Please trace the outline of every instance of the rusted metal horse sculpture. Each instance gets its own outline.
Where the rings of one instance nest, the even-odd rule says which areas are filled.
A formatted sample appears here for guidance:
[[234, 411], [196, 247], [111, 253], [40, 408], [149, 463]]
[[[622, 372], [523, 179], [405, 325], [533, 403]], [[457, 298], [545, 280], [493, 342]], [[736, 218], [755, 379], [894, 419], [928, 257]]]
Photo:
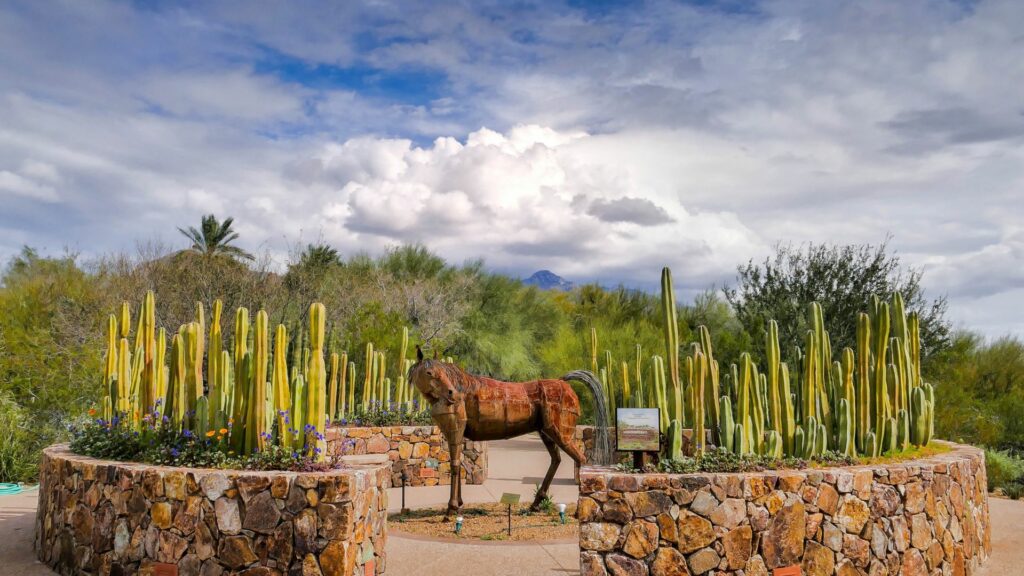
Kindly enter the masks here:
[[598, 435], [594, 458], [597, 463], [607, 463], [610, 452], [607, 431], [607, 412], [600, 382], [591, 372], [573, 371], [559, 379], [546, 379], [527, 382], [506, 382], [467, 373], [457, 366], [434, 359], [425, 359], [421, 350], [417, 346], [417, 361], [410, 370], [409, 379], [431, 404], [432, 417], [443, 433], [449, 446], [451, 461], [451, 489], [446, 518], [461, 509], [461, 452], [464, 439], [483, 441], [511, 438], [537, 431], [551, 457], [551, 463], [531, 507], [536, 510], [545, 497], [561, 460], [559, 449], [565, 452], [579, 465], [586, 459], [574, 441], [575, 427], [580, 414], [580, 401], [568, 381], [582, 382], [594, 396]]

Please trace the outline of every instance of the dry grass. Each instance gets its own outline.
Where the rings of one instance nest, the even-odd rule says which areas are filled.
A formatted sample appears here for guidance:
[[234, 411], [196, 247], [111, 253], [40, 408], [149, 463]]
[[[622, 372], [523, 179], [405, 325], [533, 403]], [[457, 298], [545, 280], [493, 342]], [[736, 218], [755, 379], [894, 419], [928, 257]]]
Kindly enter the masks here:
[[566, 524], [560, 524], [558, 511], [527, 514], [528, 503], [512, 507], [512, 533], [510, 538], [507, 533], [508, 519], [506, 506], [496, 503], [466, 506], [461, 510], [464, 521], [460, 534], [456, 535], [454, 531], [455, 521], [443, 522], [445, 508], [431, 508], [410, 511], [406, 516], [395, 514], [389, 515], [389, 530], [454, 540], [515, 541], [534, 541], [572, 539], [578, 537], [578, 524], [575, 518], [575, 504], [568, 505], [566, 513]]

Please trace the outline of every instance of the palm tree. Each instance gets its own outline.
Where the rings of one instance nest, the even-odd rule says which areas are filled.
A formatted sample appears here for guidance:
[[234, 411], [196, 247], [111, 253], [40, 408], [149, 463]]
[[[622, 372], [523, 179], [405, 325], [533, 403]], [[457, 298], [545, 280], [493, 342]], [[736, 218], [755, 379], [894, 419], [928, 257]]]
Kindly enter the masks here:
[[220, 255], [248, 260], [255, 260], [254, 256], [248, 252], [236, 246], [231, 245], [231, 242], [238, 238], [239, 234], [231, 229], [233, 218], [228, 216], [223, 222], [219, 222], [213, 213], [202, 217], [200, 230], [190, 226], [187, 230], [180, 227], [177, 229], [193, 243], [189, 250], [208, 256], [216, 256]]
[[301, 254], [298, 266], [306, 269], [319, 270], [325, 269], [331, 266], [341, 264], [341, 259], [337, 250], [326, 244], [308, 244], [304, 252]]

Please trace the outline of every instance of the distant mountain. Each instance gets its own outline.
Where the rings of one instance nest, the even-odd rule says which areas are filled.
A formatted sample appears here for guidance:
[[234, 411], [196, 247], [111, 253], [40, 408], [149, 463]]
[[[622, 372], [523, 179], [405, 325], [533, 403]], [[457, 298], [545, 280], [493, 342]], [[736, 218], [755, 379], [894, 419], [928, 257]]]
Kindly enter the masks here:
[[524, 284], [535, 286], [541, 289], [548, 290], [560, 290], [565, 291], [572, 290], [576, 285], [572, 282], [567, 280], [548, 270], [540, 270], [531, 275], [530, 277], [523, 280]]

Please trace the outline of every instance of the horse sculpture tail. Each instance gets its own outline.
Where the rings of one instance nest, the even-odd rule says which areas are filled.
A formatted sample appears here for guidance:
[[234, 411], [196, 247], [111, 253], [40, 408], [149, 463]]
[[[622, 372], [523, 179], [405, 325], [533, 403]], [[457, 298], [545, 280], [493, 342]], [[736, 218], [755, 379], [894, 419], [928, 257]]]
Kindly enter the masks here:
[[582, 382], [588, 388], [594, 398], [595, 418], [595, 445], [590, 464], [607, 465], [612, 463], [612, 452], [611, 439], [609, 433], [608, 411], [602, 385], [595, 375], [591, 372], [583, 370], [576, 370], [563, 376], [561, 380]]

